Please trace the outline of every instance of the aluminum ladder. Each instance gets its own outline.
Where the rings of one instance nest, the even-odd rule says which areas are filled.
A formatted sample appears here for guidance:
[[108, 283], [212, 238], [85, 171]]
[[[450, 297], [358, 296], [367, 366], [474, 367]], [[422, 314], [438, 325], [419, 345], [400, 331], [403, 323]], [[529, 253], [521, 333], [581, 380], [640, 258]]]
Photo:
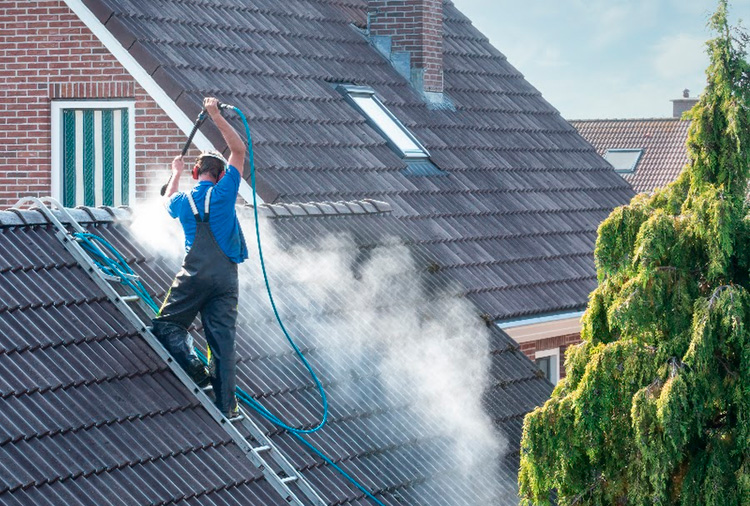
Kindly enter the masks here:
[[[232, 439], [243, 452], [246, 457], [263, 475], [268, 482], [287, 503], [297, 506], [328, 506], [307, 480], [293, 466], [256, 423], [252, 421], [245, 410], [240, 407], [240, 416], [230, 419], [224, 417], [206, 393], [211, 387], [202, 389], [193, 381], [155, 337], [130, 305], [138, 304], [146, 316], [152, 310], [136, 295], [122, 295], [114, 288], [113, 283], [120, 284], [121, 278], [107, 275], [99, 269], [65, 225], [56, 215], [57, 212], [76, 234], [87, 232], [58, 201], [50, 197], [27, 197], [18, 201], [12, 208], [19, 210], [27, 206], [42, 213], [55, 228], [55, 236], [118, 310], [137, 330], [154, 351]], [[291, 487], [295, 487], [308, 501], [303, 501]], [[240, 430], [241, 426], [249, 436], [245, 437]]]

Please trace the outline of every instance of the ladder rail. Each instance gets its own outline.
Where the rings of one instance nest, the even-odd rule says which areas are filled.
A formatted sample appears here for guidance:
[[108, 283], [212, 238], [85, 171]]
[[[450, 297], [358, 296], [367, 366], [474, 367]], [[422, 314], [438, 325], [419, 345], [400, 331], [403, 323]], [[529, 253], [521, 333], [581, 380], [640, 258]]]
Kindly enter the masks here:
[[306, 497], [311, 500], [315, 506], [327, 506], [327, 503], [319, 496], [317, 492], [307, 480], [294, 467], [265, 433], [261, 430], [259, 426], [250, 419], [246, 410], [240, 409], [244, 416], [241, 422], [243, 426], [251, 435], [260, 446], [254, 447], [252, 452], [258, 455], [262, 452], [271, 454], [275, 462], [288, 477], [282, 478], [282, 482], [287, 483], [291, 477], [293, 480]]
[[[48, 205], [52, 205], [63, 217], [76, 232], [84, 233], [85, 229], [75, 219], [59, 202], [52, 198], [24, 197], [12, 207], [18, 210], [25, 205], [34, 205], [56, 229], [55, 236], [118, 310], [137, 330], [154, 352], [161, 358], [180, 381], [199, 401], [209, 414], [227, 433], [242, 451], [248, 459], [263, 475], [269, 483], [287, 503], [297, 506], [308, 506], [289, 488], [288, 483], [295, 483], [313, 506], [328, 506], [307, 480], [295, 468], [257, 424], [251, 420], [245, 410], [241, 410], [243, 417], [239, 422], [242, 426], [260, 446], [252, 446], [234, 424], [223, 415], [204, 391], [186, 373], [145, 325], [141, 319], [129, 305], [130, 299], [118, 293], [82, 247]], [[287, 476], [280, 477], [261, 453], [267, 453], [271, 459]]]

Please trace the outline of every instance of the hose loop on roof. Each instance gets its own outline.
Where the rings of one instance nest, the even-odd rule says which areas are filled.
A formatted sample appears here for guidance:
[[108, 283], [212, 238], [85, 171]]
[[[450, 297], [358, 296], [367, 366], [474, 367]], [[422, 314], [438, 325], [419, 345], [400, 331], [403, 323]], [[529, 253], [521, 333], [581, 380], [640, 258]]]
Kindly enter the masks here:
[[245, 403], [269, 421], [282, 428], [294, 434], [310, 434], [316, 432], [325, 426], [328, 416], [328, 402], [324, 387], [307, 359], [287, 330], [282, 320], [275, 302], [267, 273], [261, 242], [258, 212], [257, 207], [256, 180], [256, 173], [254, 162], [253, 144], [249, 125], [245, 116], [239, 108], [231, 106], [241, 119], [244, 126], [247, 140], [250, 169], [250, 182], [253, 192], [253, 211], [254, 215], [256, 239], [258, 246], [258, 255], [262, 273], [269, 301], [276, 320], [279, 327], [290, 345], [304, 365], [317, 387], [321, 400], [323, 413], [320, 421], [315, 427], [308, 429], [303, 429], [292, 427], [283, 421], [279, 417], [272, 413], [260, 403], [244, 392], [242, 392]]

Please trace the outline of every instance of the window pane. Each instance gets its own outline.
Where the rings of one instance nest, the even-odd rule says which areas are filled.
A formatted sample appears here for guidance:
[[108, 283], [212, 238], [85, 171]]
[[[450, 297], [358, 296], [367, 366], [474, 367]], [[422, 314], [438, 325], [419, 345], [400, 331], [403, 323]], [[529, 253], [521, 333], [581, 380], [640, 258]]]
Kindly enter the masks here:
[[635, 170], [643, 151], [642, 149], [610, 149], [605, 153], [604, 158], [619, 172], [632, 172]]
[[[119, 136], [120, 142], [119, 148], [121, 153], [120, 175], [115, 181], [121, 185], [115, 198], [118, 199], [118, 194], [120, 202], [115, 205], [130, 205], [129, 200], [129, 191], [130, 187], [129, 172], [130, 163], [129, 156], [129, 126], [128, 109], [121, 109], [121, 128]], [[115, 149], [118, 149], [117, 142], [115, 142]]]
[[116, 206], [128, 203], [130, 185], [129, 176], [129, 166], [128, 109], [113, 109], [73, 108], [62, 110], [61, 162], [62, 204], [71, 208], [78, 205], [103, 205]]
[[114, 193], [114, 168], [113, 145], [113, 110], [104, 110], [102, 113], [102, 146], [103, 150], [102, 157], [103, 190], [102, 199], [103, 204], [109, 206], [113, 206], [115, 202]]
[[406, 156], [418, 154], [425, 156], [424, 152], [418, 144], [414, 142], [410, 136], [406, 133], [401, 125], [397, 124], [389, 114], [370, 96], [352, 95], [352, 99], [367, 117], [371, 119], [389, 140], [391, 140]]
[[535, 361], [537, 365], [543, 373], [548, 380], [552, 381], [551, 374], [551, 357], [543, 357], [541, 358], [537, 358]]
[[95, 205], [94, 188], [95, 183], [94, 178], [94, 166], [95, 162], [94, 147], [94, 110], [88, 109], [83, 111], [83, 162], [83, 186], [84, 192], [82, 205], [91, 206]]
[[76, 137], [75, 133], [76, 117], [75, 111], [71, 110], [64, 110], [62, 115], [63, 117], [63, 132], [62, 141], [63, 147], [62, 186], [63, 205], [70, 207], [75, 206], [76, 180], [75, 168], [76, 152]]

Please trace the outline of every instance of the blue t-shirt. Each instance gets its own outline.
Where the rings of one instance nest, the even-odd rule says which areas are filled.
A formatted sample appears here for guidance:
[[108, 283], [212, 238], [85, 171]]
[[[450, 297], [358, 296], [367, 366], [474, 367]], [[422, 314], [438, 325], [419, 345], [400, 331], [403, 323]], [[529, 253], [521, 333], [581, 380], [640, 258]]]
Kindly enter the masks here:
[[[248, 258], [247, 247], [236, 214], [235, 206], [241, 178], [239, 171], [234, 167], [229, 165], [223, 178], [215, 185], [209, 181], [201, 181], [191, 190], [191, 194], [201, 217], [204, 213], [205, 197], [209, 188], [214, 187], [211, 197], [209, 222], [210, 228], [219, 246], [229, 259], [235, 263], [241, 263]], [[188, 252], [195, 238], [196, 224], [190, 204], [185, 192], [177, 192], [170, 198], [167, 209], [172, 218], [179, 218], [185, 234], [185, 247]]]

